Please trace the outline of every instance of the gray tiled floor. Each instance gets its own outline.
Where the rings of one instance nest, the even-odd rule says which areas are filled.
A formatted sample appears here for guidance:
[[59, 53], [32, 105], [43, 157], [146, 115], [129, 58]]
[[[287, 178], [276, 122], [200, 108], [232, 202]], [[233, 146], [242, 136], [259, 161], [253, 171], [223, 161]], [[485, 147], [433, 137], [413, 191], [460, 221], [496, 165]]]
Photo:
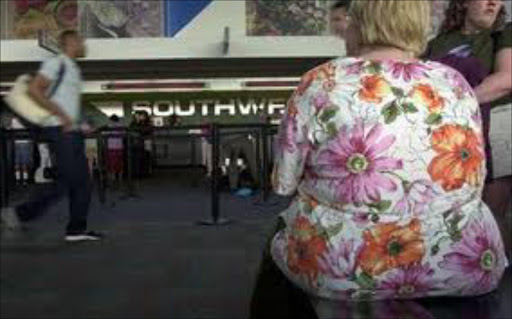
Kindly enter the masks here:
[[[196, 226], [195, 221], [208, 216], [209, 200], [207, 187], [194, 185], [187, 174], [172, 173], [164, 178], [153, 180], [139, 189], [142, 199], [118, 201], [116, 207], [100, 206], [95, 199], [92, 209], [91, 223], [96, 229], [108, 231], [109, 237], [104, 243], [69, 246], [61, 242], [61, 231], [66, 219], [64, 203], [57, 207], [41, 221], [33, 225], [29, 231], [17, 235], [2, 233], [1, 260], [0, 302], [2, 318], [240, 318], [247, 317], [248, 304], [264, 241], [278, 211], [287, 204], [282, 199], [277, 206], [263, 207], [253, 205], [252, 199], [238, 199], [224, 194], [222, 199], [223, 215], [236, 221], [228, 226], [216, 227]], [[498, 293], [480, 300], [479, 309], [492, 309], [494, 317], [510, 318], [511, 272]], [[461, 311], [477, 304], [474, 299], [449, 301], [427, 301], [428, 309], [439, 318], [456, 318]], [[492, 318], [476, 311], [470, 311], [482, 318]]]

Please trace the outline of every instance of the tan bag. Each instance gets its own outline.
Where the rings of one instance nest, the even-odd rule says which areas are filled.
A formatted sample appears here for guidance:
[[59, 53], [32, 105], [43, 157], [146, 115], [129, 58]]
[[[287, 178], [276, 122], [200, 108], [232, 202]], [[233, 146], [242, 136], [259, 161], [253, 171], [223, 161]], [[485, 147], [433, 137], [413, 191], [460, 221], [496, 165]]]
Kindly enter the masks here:
[[[29, 85], [32, 78], [29, 74], [23, 74], [17, 78], [15, 83], [8, 94], [4, 99], [8, 107], [16, 114], [29, 123], [39, 126], [47, 126], [52, 124], [52, 120], [54, 117], [50, 112], [41, 106], [29, 96], [28, 91]], [[64, 61], [62, 61], [58, 72], [57, 77], [52, 86], [48, 97], [50, 98], [56, 93], [62, 82], [66, 68]]]
[[40, 126], [43, 126], [51, 120], [52, 116], [47, 110], [42, 107], [29, 96], [28, 91], [28, 87], [31, 80], [31, 76], [27, 74], [23, 74], [17, 78], [15, 83], [8, 94], [4, 98], [7, 105], [14, 113], [30, 123]]

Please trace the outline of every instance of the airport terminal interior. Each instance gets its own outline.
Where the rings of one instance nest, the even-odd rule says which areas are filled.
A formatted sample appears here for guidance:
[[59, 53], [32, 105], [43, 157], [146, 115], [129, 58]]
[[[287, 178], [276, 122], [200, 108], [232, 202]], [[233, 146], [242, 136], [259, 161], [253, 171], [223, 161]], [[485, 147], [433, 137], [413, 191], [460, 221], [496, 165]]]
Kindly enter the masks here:
[[[454, 89], [429, 90], [426, 80], [408, 94], [378, 78], [363, 78], [359, 93], [348, 95], [355, 74], [365, 67], [357, 63], [347, 68], [342, 59], [351, 55], [349, 33], [358, 12], [375, 9], [372, 5], [330, 0], [151, 0], [9, 0], [0, 2], [0, 206], [2, 213], [0, 252], [0, 318], [453, 318], [512, 318], [512, 273], [510, 269], [512, 210], [509, 193], [498, 218], [492, 205], [487, 209], [487, 185], [493, 184], [497, 195], [512, 176], [510, 84], [499, 102], [477, 100], [470, 79], [453, 82]], [[432, 180], [410, 181], [394, 172], [417, 162], [395, 159], [394, 145], [427, 138], [406, 126], [429, 128], [428, 139], [442, 138], [442, 128], [464, 130], [459, 140], [432, 146], [439, 154], [425, 170]], [[502, 30], [510, 30], [511, 1], [481, 0], [469, 10], [471, 0], [417, 0], [428, 4], [428, 41], [443, 35], [449, 10], [457, 3], [465, 12], [503, 18]], [[383, 98], [378, 94], [394, 94], [412, 103], [392, 103], [374, 113], [385, 118], [366, 133], [352, 117], [354, 129], [339, 128], [351, 116], [339, 114], [334, 101], [372, 101], [364, 105], [378, 105]], [[402, 67], [388, 72], [407, 86], [431, 71]], [[447, 229], [431, 247], [419, 239], [420, 223], [435, 234], [438, 220]], [[73, 104], [75, 97], [81, 123], [71, 123], [68, 130], [61, 118], [74, 117], [73, 111], [54, 111], [51, 105]], [[33, 199], [56, 186], [65, 198], [52, 201], [52, 205]], [[325, 175], [333, 182], [320, 193], [314, 181], [325, 171], [315, 166], [341, 170]], [[458, 98], [475, 113], [455, 107], [452, 115], [439, 110]], [[469, 127], [485, 131], [486, 114], [477, 107], [490, 104], [488, 132], [476, 138]], [[447, 163], [449, 147], [460, 147], [461, 164]], [[86, 214], [87, 228], [71, 229], [78, 210]], [[510, 76], [510, 38], [492, 60], [506, 56]], [[324, 153], [302, 141], [309, 138], [334, 148]], [[446, 274], [455, 269], [465, 275], [437, 281], [433, 274]], [[366, 67], [371, 76], [389, 71], [377, 63]], [[357, 248], [351, 232], [361, 229], [364, 244]], [[337, 13], [350, 24], [344, 32], [337, 30]], [[42, 210], [29, 219], [25, 202]], [[373, 179], [348, 179], [366, 169]], [[405, 198], [384, 197], [403, 186]], [[403, 126], [392, 140], [386, 125]], [[470, 166], [478, 156], [481, 163], [492, 155], [491, 165]], [[424, 217], [419, 210], [435, 210], [439, 219]], [[423, 123], [411, 126], [413, 116], [426, 113]], [[314, 119], [305, 119], [305, 106], [317, 111]], [[380, 294], [383, 286], [397, 292], [388, 298]], [[371, 109], [353, 113], [374, 120]], [[419, 111], [418, 103], [429, 100], [428, 112]], [[329, 95], [307, 95], [317, 86]], [[381, 6], [403, 0], [374, 0]], [[443, 123], [459, 115], [458, 126]], [[330, 203], [330, 187], [340, 203]], [[333, 75], [332, 64], [347, 73]], [[483, 291], [462, 285], [474, 281]], [[419, 251], [431, 263], [420, 264]], [[328, 86], [347, 77], [347, 84]], [[457, 209], [441, 206], [452, 200]], [[402, 208], [412, 215], [397, 215]], [[333, 157], [345, 155], [344, 163]]]

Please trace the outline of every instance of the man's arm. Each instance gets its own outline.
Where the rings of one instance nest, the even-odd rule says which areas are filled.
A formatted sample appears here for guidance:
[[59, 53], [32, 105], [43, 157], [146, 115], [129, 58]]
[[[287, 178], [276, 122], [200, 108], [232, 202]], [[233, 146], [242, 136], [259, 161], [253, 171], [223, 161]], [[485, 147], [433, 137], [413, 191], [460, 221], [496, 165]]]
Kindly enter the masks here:
[[57, 116], [60, 120], [65, 131], [71, 130], [73, 123], [71, 118], [66, 114], [62, 110], [58, 105], [50, 100], [46, 95], [46, 93], [51, 84], [51, 81], [41, 74], [37, 74], [32, 80], [29, 86], [28, 91], [29, 96], [33, 99], [42, 107], [47, 110], [53, 115]]
[[484, 79], [484, 81], [474, 89], [479, 102], [482, 103], [487, 103], [492, 102], [501, 98], [512, 92], [512, 48], [504, 48], [499, 51], [496, 56], [495, 67], [495, 72]]

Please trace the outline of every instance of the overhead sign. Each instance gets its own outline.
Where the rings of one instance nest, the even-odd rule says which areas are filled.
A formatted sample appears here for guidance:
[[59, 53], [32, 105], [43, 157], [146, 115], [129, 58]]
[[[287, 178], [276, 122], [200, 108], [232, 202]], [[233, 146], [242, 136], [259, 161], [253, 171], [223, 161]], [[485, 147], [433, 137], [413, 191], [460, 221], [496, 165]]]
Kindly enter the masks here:
[[232, 99], [226, 102], [219, 100], [192, 100], [186, 104], [179, 101], [173, 101], [165, 100], [152, 102], [146, 101], [136, 101], [131, 104], [134, 111], [140, 110], [148, 112], [151, 115], [160, 117], [175, 116], [186, 117], [198, 115], [205, 117], [233, 116], [237, 115], [242, 116], [259, 115], [263, 114], [268, 115], [282, 114], [286, 103], [286, 99], [262, 99], [251, 99], [247, 100], [237, 99]]
[[106, 116], [117, 115], [129, 122], [134, 111], [144, 111], [153, 117], [162, 117], [165, 121], [176, 116], [182, 119], [182, 124], [192, 125], [214, 121], [218, 123], [251, 123], [258, 122], [263, 119], [279, 119], [285, 110], [287, 101], [292, 93], [289, 89], [281, 91], [247, 91], [213, 92], [147, 93], [128, 93], [86, 94], [83, 99], [86, 104], [100, 111]]

